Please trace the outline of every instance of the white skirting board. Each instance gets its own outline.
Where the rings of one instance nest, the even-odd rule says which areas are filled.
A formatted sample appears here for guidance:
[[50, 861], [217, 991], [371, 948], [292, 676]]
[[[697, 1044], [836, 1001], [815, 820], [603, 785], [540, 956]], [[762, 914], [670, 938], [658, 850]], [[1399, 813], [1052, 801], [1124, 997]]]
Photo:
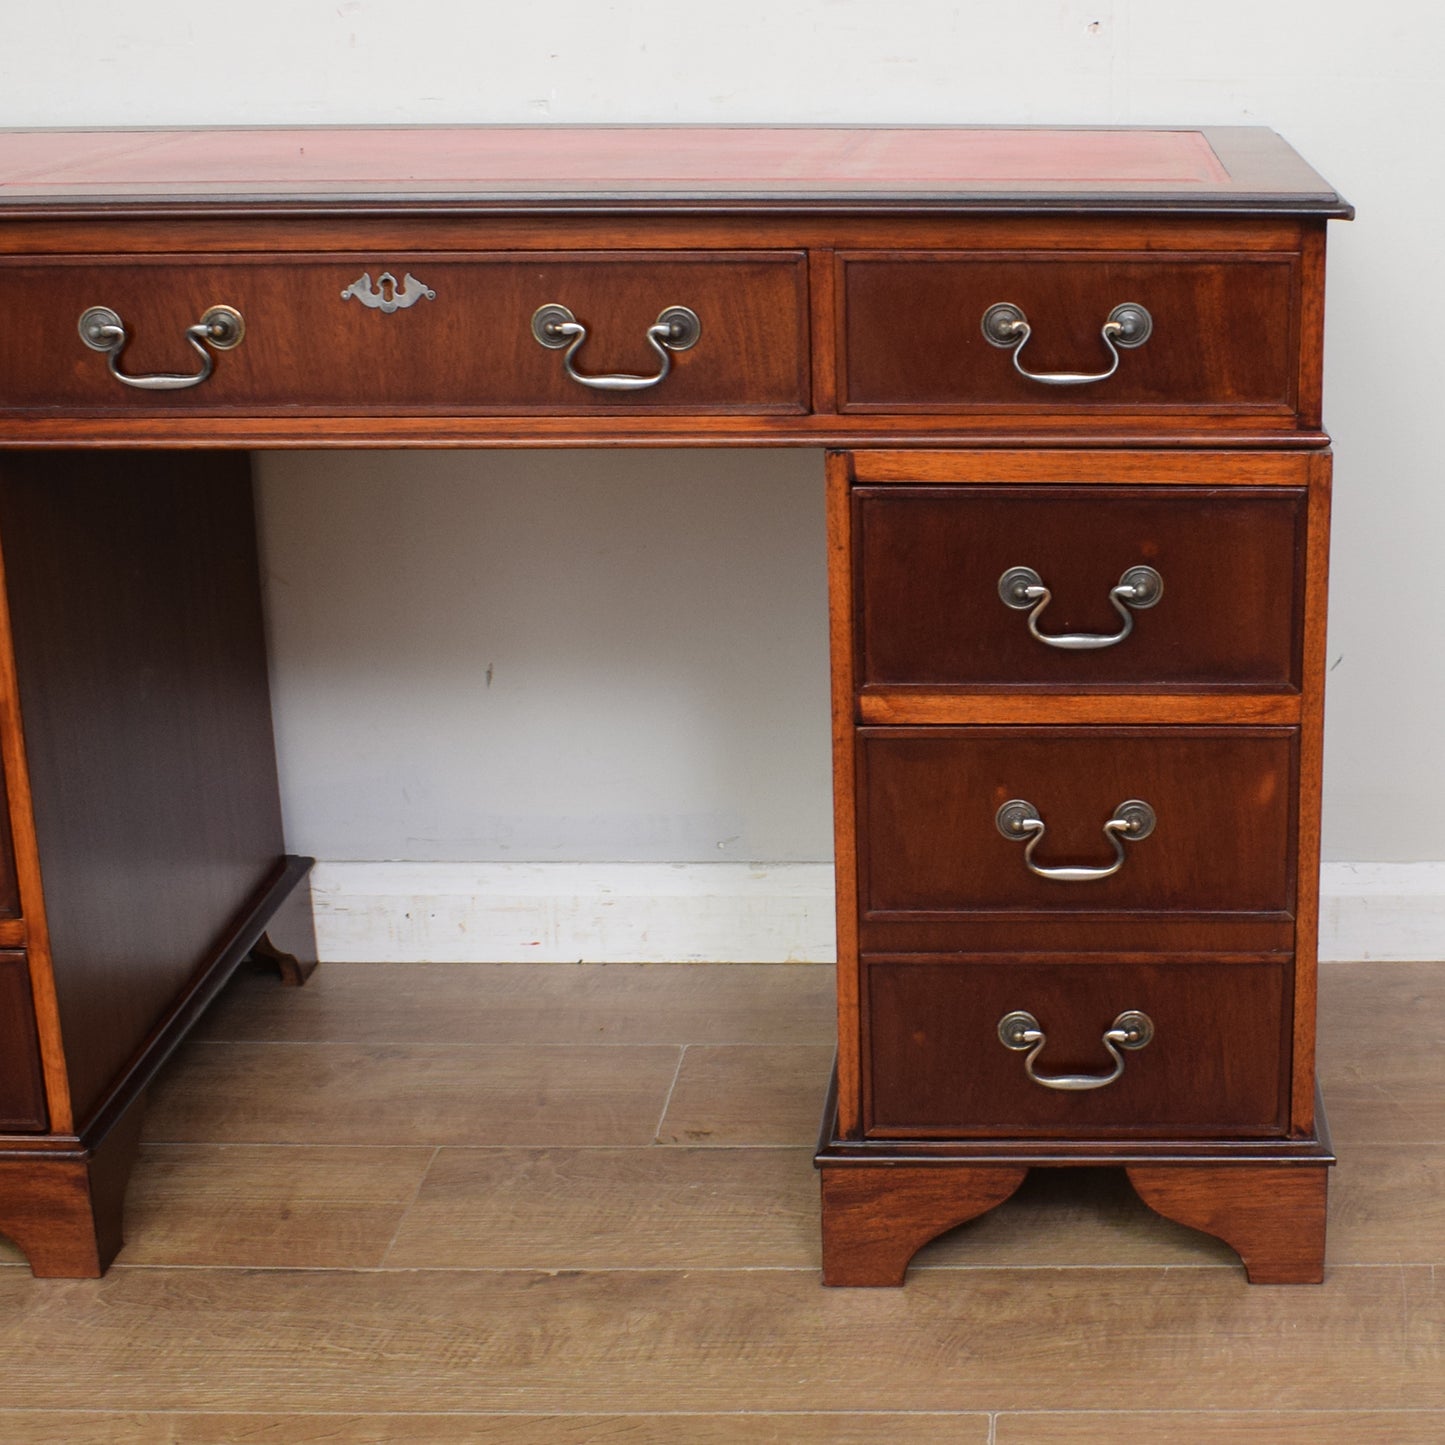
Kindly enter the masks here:
[[[830, 864], [501, 864], [320, 862], [312, 876], [319, 951], [323, 960], [370, 962], [446, 961], [465, 962], [827, 962], [834, 957], [832, 870]], [[1322, 870], [1320, 955], [1327, 960], [1445, 960], [1445, 863], [1375, 864], [1332, 863]]]

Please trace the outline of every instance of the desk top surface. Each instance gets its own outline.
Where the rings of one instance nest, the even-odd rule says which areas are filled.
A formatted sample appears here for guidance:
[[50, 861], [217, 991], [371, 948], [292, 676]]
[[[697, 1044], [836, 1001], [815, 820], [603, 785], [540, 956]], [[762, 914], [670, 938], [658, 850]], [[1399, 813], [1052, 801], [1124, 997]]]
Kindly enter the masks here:
[[71, 130], [0, 130], [0, 211], [190, 210], [246, 206], [349, 208], [433, 206], [630, 209], [664, 207], [1019, 210], [1232, 211], [1349, 216], [1349, 205], [1275, 133], [1265, 128], [1081, 129], [944, 127], [664, 126], [556, 126]]

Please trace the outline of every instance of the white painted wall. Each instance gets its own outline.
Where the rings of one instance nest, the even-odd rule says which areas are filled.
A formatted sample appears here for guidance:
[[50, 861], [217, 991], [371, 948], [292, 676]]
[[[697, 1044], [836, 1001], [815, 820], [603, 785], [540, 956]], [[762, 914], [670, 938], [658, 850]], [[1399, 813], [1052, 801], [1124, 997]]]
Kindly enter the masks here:
[[[1416, 0], [1362, 9], [1343, 0], [1099, 0], [734, 0], [706, 7], [679, 0], [569, 0], [506, 6], [475, 0], [131, 0], [6, 1], [0, 57], [0, 125], [526, 121], [1265, 123], [1281, 131], [1360, 208], [1358, 222], [1333, 228], [1325, 408], [1339, 451], [1326, 796], [1327, 855], [1357, 862], [1445, 860], [1445, 775], [1436, 744], [1445, 707], [1445, 649], [1438, 647], [1445, 484], [1435, 443], [1445, 300], [1442, 278], [1445, 9]], [[829, 854], [819, 460], [812, 454], [270, 456], [261, 468], [280, 736], [290, 844], [331, 859], [586, 860], [824, 859]]]

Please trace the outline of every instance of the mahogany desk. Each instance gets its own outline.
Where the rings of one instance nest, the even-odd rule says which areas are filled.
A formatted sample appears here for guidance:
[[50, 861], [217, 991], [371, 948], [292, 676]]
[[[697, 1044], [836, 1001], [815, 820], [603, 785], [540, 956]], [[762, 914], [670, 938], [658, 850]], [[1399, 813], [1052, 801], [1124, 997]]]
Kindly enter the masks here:
[[304, 859], [284, 856], [271, 735], [247, 451], [282, 446], [815, 445], [828, 453], [838, 917], [839, 1064], [821, 1145], [825, 1276], [830, 1283], [897, 1284], [921, 1242], [1007, 1198], [1033, 1164], [1119, 1163], [1154, 1209], [1228, 1240], [1256, 1280], [1320, 1278], [1328, 1146], [1314, 1090], [1315, 933], [1329, 452], [1320, 412], [1325, 222], [1350, 208], [1269, 131], [549, 128], [9, 133], [0, 136], [0, 735], [8, 828], [0, 829], [0, 1224], [41, 1275], [99, 1275], [121, 1245], [121, 1208], [147, 1082], [241, 959], [260, 947], [299, 982], [314, 957]]

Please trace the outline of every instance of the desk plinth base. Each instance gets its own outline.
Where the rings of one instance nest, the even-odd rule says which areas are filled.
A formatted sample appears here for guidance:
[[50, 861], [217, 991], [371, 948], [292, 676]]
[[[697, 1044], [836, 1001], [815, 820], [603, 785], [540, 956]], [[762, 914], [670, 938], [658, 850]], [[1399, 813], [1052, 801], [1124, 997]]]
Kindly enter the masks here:
[[1005, 1202], [1019, 1188], [1031, 1167], [1122, 1166], [1140, 1199], [1161, 1216], [1219, 1238], [1239, 1254], [1250, 1284], [1308, 1284], [1323, 1280], [1328, 1167], [1335, 1163], [1320, 1102], [1316, 1100], [1316, 1134], [1306, 1139], [1254, 1141], [1155, 1141], [1115, 1145], [1045, 1140], [950, 1143], [847, 1141], [834, 1136], [831, 1096], [827, 1123], [815, 1160], [821, 1176], [823, 1283], [830, 1286], [901, 1286], [913, 1255], [927, 1242]]
[[137, 1156], [146, 1089], [162, 1065], [242, 962], [251, 955], [278, 967], [284, 983], [302, 983], [317, 964], [307, 879], [313, 859], [284, 857], [197, 975], [80, 1136], [0, 1137], [0, 1233], [17, 1245], [25, 1255], [35, 1276], [41, 1278], [99, 1278], [121, 1248], [124, 1195]]

